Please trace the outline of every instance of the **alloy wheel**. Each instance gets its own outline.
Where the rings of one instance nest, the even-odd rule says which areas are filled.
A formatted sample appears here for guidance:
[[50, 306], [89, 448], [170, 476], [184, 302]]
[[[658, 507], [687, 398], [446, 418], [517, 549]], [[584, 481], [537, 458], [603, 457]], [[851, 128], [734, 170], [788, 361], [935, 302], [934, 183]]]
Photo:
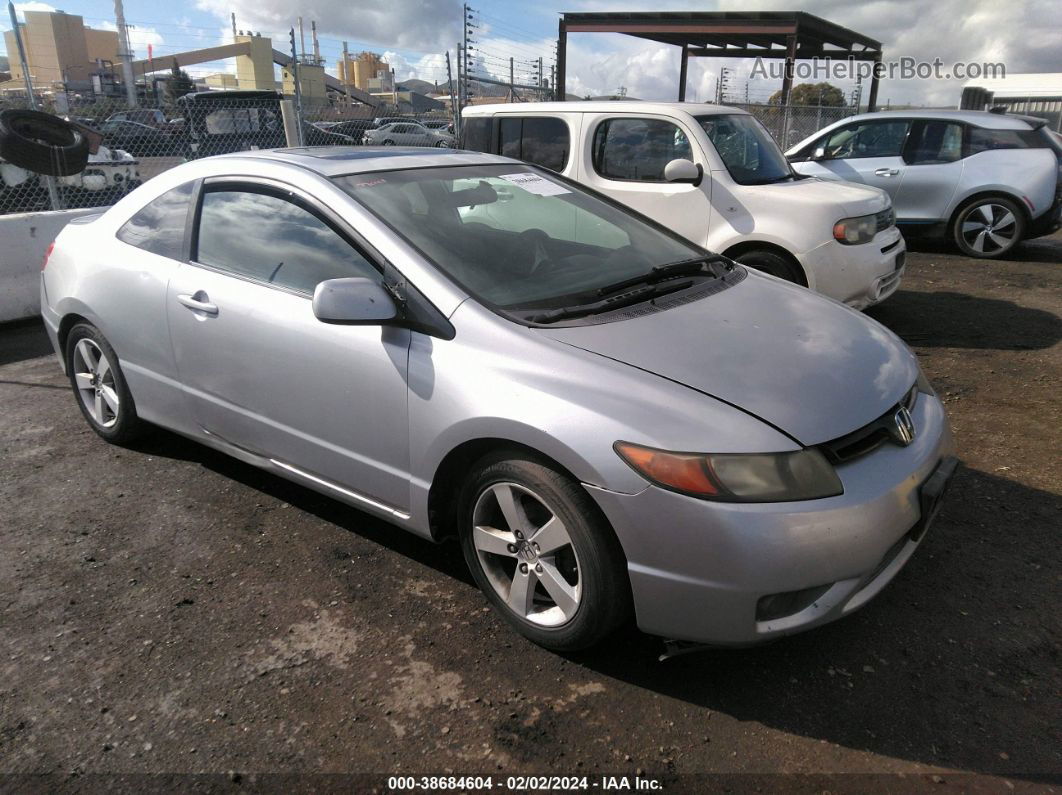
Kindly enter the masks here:
[[987, 202], [971, 209], [962, 219], [961, 234], [967, 246], [972, 250], [980, 254], [993, 254], [1010, 248], [1016, 241], [1018, 226], [1014, 212], [1009, 208], [1000, 204]]
[[582, 598], [582, 584], [578, 559], [569, 533], [561, 519], [542, 497], [526, 487], [510, 482], [493, 483], [480, 493], [473, 509], [472, 541], [482, 570], [497, 594], [517, 616], [536, 625], [549, 628], [565, 624], [575, 616]]
[[90, 416], [101, 428], [112, 428], [119, 417], [120, 401], [115, 382], [112, 364], [99, 346], [90, 338], [83, 338], [77, 342], [74, 349], [73, 362], [74, 377], [79, 398]]

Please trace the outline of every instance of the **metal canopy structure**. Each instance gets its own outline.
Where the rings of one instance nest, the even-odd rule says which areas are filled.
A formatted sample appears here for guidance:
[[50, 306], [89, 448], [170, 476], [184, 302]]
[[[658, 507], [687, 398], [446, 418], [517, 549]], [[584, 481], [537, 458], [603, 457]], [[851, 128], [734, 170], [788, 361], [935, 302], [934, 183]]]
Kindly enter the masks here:
[[[566, 38], [568, 33], [618, 33], [681, 47], [678, 101], [685, 101], [688, 57], [763, 58], [784, 59], [786, 68], [783, 80], [781, 104], [788, 105], [795, 60], [811, 58], [881, 62], [882, 50], [880, 42], [808, 13], [795, 12], [563, 12], [559, 24], [556, 84], [558, 99], [565, 99]], [[870, 112], [877, 108], [878, 77], [876, 68], [872, 76], [868, 103]]]

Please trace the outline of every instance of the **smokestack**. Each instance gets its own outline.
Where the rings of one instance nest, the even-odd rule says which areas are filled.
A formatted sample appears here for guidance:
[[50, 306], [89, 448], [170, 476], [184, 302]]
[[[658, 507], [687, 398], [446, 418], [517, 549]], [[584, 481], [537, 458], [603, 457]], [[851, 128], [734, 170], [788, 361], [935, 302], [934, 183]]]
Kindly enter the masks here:
[[234, 42], [237, 34], [236, 20], [235, 13], [231, 11], [230, 17], [231, 15], [231, 25]]
[[319, 43], [318, 41], [315, 21], [311, 21], [311, 31], [314, 60], [315, 64], [320, 64], [321, 62]]
[[305, 61], [305, 38], [304, 33], [303, 20], [300, 15], [298, 18], [298, 23], [300, 38], [300, 55], [303, 62]]

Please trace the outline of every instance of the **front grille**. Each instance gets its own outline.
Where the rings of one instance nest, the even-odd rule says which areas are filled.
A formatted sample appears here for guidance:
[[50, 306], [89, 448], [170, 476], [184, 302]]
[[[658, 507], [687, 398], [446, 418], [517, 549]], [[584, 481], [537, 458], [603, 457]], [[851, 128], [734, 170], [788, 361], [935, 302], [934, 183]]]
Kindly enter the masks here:
[[875, 215], [876, 227], [876, 232], [880, 232], [894, 225], [895, 219], [893, 207], [889, 207]]
[[916, 401], [918, 392], [917, 386], [913, 386], [902, 400], [876, 419], [859, 429], [836, 439], [825, 443], [819, 446], [827, 459], [836, 464], [848, 462], [871, 452], [891, 438], [891, 430], [895, 427], [894, 414], [902, 407], [912, 410]]

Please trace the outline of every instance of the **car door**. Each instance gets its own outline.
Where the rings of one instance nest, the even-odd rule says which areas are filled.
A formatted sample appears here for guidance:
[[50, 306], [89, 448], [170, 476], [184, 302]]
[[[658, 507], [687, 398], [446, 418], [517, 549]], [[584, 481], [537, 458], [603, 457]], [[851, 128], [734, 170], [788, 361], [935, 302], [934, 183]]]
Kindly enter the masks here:
[[325, 279], [354, 276], [382, 279], [378, 261], [349, 238], [336, 218], [306, 195], [274, 182], [244, 179], [207, 181], [199, 202], [191, 261], [171, 278], [167, 304], [176, 367], [193, 415], [200, 428], [235, 446], [397, 512], [409, 509], [407, 388], [406, 376], [410, 331], [396, 327], [331, 325], [317, 320], [310, 305], [314, 286]]
[[848, 124], [834, 130], [812, 149], [809, 161], [800, 164], [799, 170], [803, 173], [822, 178], [862, 183], [883, 189], [895, 200], [907, 168], [902, 155], [910, 127], [910, 119], [890, 118], [865, 120]]
[[963, 126], [952, 120], [913, 120], [903, 154], [906, 171], [894, 200], [898, 221], [909, 223], [931, 223], [947, 218], [948, 210], [963, 173], [966, 162], [963, 158]]
[[672, 159], [688, 159], [702, 166], [705, 174], [710, 174], [711, 168], [697, 148], [691, 144], [692, 132], [671, 119], [642, 116], [615, 117], [602, 114], [584, 120], [588, 132], [582, 145], [583, 153], [577, 177], [581, 182], [646, 215], [692, 241], [703, 245], [706, 240], [711, 212], [710, 199], [711, 179], [705, 177], [698, 186], [687, 183], [673, 183], [664, 179], [664, 168]]

